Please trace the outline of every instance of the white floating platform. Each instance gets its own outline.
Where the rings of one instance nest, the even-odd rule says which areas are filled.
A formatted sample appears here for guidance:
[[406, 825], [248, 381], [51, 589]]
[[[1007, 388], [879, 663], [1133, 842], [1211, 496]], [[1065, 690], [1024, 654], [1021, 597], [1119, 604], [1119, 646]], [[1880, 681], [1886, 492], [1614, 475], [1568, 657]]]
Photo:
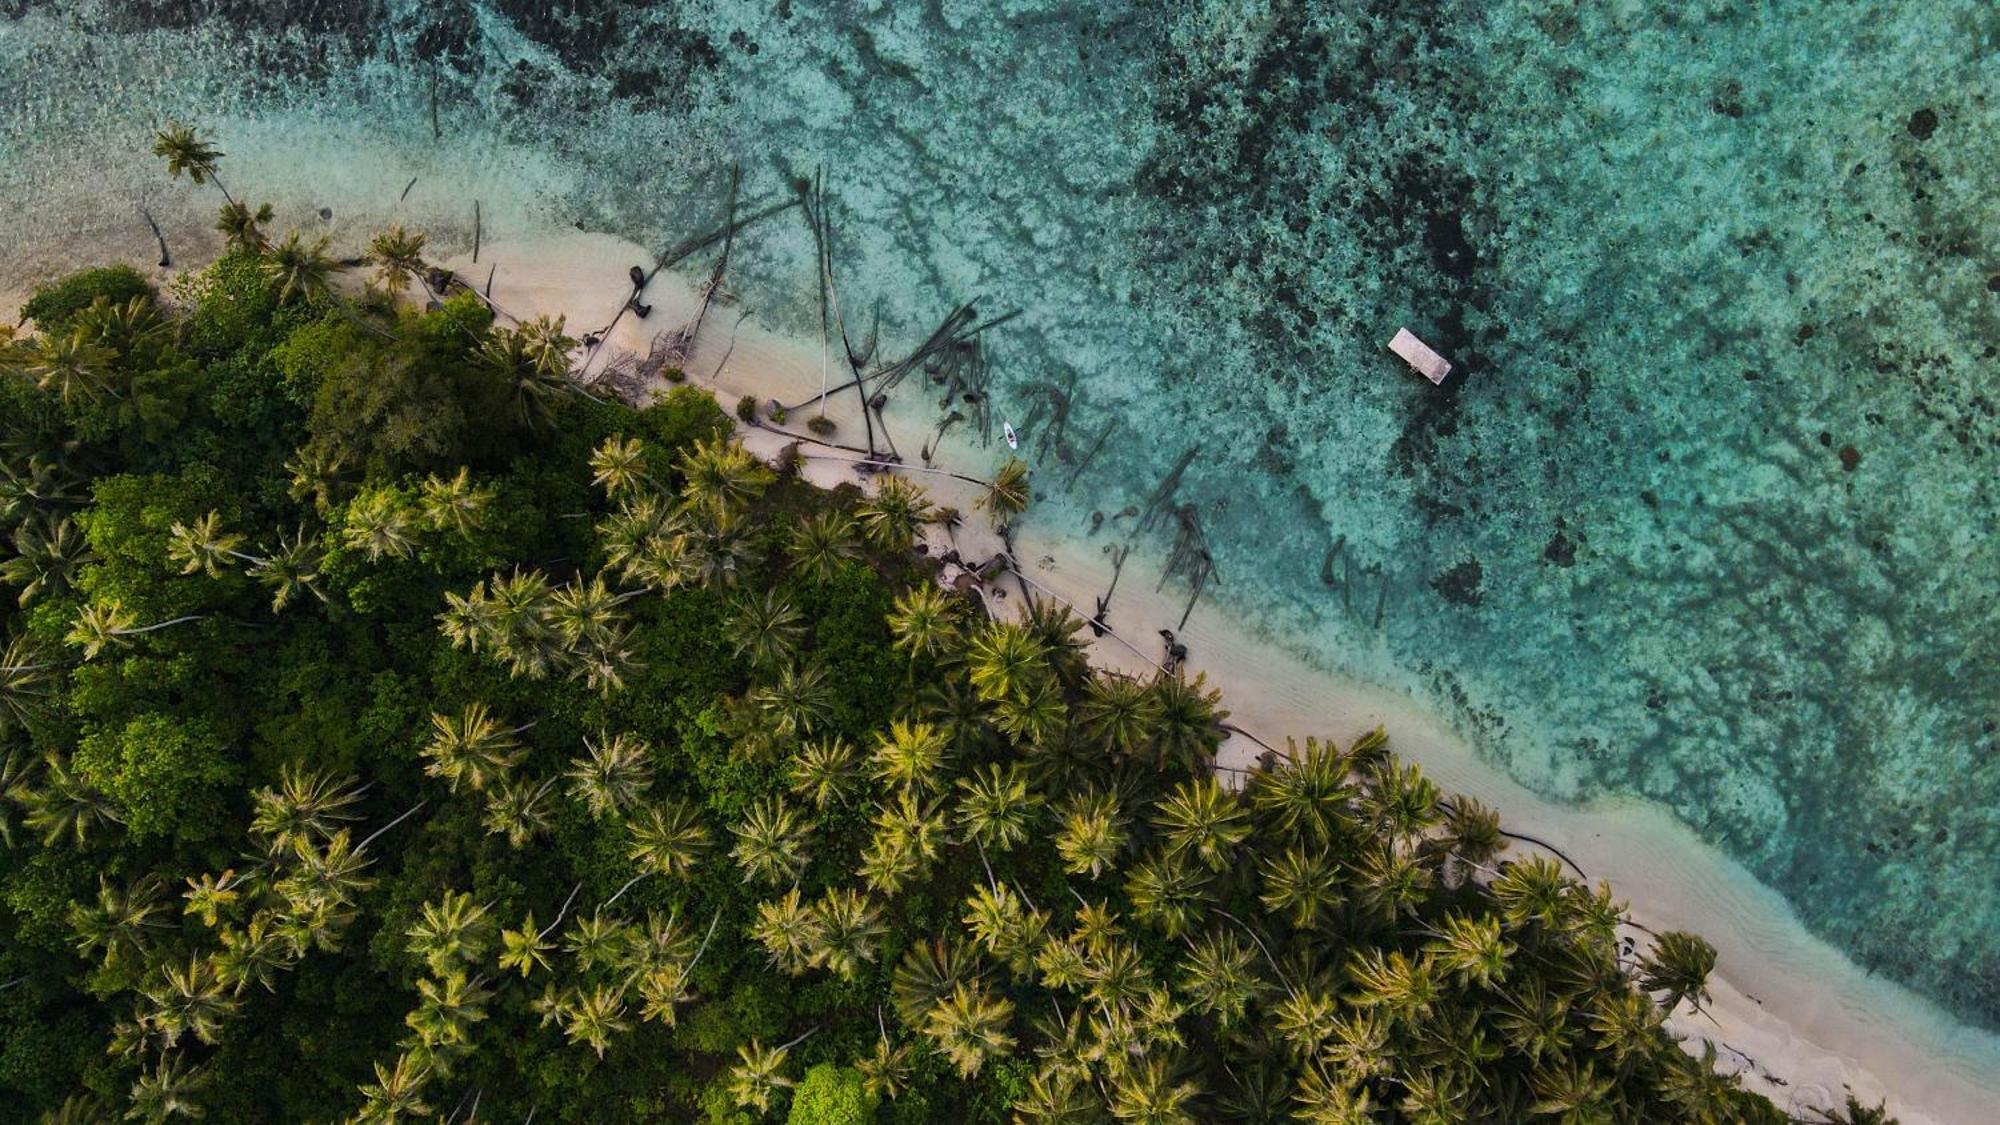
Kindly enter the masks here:
[[1411, 367], [1436, 385], [1441, 385], [1453, 369], [1451, 363], [1406, 329], [1399, 329], [1387, 346]]

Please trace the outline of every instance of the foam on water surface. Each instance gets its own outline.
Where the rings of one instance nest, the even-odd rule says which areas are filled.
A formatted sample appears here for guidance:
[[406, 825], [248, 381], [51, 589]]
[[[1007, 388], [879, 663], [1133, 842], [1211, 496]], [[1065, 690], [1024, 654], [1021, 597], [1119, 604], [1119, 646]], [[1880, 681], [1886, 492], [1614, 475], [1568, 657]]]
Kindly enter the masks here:
[[[1524, 784], [1566, 800], [1618, 793], [1655, 799], [1785, 895], [1811, 927], [1859, 960], [1991, 1028], [2000, 1014], [2000, 560], [1995, 559], [1995, 360], [2000, 333], [1993, 63], [2000, 15], [1973, 0], [1894, 4], [1203, 3], [952, 3], [569, 5], [561, 16], [524, 2], [303, 6], [310, 26], [285, 28], [283, 4], [36, 5], [0, 24], [0, 228], [17, 274], [62, 260], [78, 242], [149, 252], [141, 204], [186, 241], [213, 201], [166, 181], [145, 148], [158, 119], [186, 116], [219, 134], [229, 185], [349, 244], [391, 216], [430, 228], [444, 248], [470, 243], [474, 198], [487, 237], [577, 224], [663, 246], [717, 221], [731, 163], [760, 200], [823, 168], [835, 226], [836, 281], [850, 327], [908, 348], [962, 300], [1022, 315], [986, 338], [998, 416], [1014, 421], [1037, 468], [1036, 530], [1090, 549], [1134, 534], [1127, 507], [1184, 505], [1207, 536], [1220, 582], [1206, 593], [1338, 670], [1407, 691], [1441, 711]], [[763, 323], [818, 334], [810, 234], [794, 212], [749, 231], [732, 262], [731, 285]], [[1451, 359], [1464, 381], [1434, 390], [1381, 347], [1404, 324]], [[1159, 557], [1171, 543], [1171, 517], [1141, 537]]]

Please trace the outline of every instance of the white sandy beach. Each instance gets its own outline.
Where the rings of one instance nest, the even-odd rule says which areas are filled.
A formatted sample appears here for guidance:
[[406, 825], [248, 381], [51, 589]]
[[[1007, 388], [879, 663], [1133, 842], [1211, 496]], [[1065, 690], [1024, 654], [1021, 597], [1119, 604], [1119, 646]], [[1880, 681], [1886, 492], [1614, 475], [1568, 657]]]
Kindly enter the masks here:
[[[1394, 749], [1452, 790], [1476, 797], [1501, 811], [1503, 827], [1552, 844], [1595, 879], [1608, 879], [1646, 928], [1697, 930], [1720, 952], [1711, 1005], [1703, 1016], [1683, 1010], [1673, 1023], [1696, 1051], [1702, 1038], [1716, 1041], [1724, 1063], [1745, 1070], [1747, 1083], [1797, 1115], [1842, 1101], [1845, 1087], [1870, 1104], [1883, 1097], [1905, 1124], [1968, 1125], [2000, 1120], [2000, 1036], [1967, 1028], [1902, 987], [1870, 976], [1806, 930], [1783, 900], [1654, 806], [1628, 802], [1573, 808], [1551, 803], [1509, 780], [1439, 721], [1397, 695], [1317, 672], [1303, 655], [1245, 628], [1224, 600], [1210, 594], [1178, 633], [1190, 650], [1189, 666], [1222, 691], [1234, 725], [1272, 746], [1308, 734], [1348, 739], [1379, 724], [1388, 728]], [[488, 240], [475, 267], [467, 256], [442, 263], [483, 284], [490, 268], [494, 303], [515, 316], [563, 315], [576, 336], [612, 321], [628, 295], [627, 268], [653, 264], [644, 248], [608, 235], [560, 231], [543, 237]], [[779, 337], [733, 306], [713, 308], [686, 366], [691, 384], [712, 390], [727, 407], [746, 394], [798, 403], [821, 388], [820, 343]], [[1178, 622], [1185, 593], [1174, 588], [1154, 593], [1160, 562], [1135, 549], [1107, 619], [1116, 636], [1096, 642], [1095, 657], [1110, 666], [1139, 671], [1161, 654], [1156, 630]], [[1017, 559], [1031, 582], [1084, 610], [1111, 584], [1111, 561], [1097, 549], [1062, 548], [1038, 541], [1032, 508], [1017, 542]], [[655, 336], [682, 327], [698, 299], [690, 282], [664, 273], [647, 288], [650, 318], [623, 317], [591, 361], [585, 375], [652, 348]], [[999, 547], [972, 506], [973, 488], [941, 476], [920, 475], [935, 497], [968, 513], [958, 541], [966, 557], [983, 560]], [[892, 402], [886, 416], [906, 457], [921, 446], [933, 419]], [[1005, 452], [947, 444], [938, 463], [969, 474], [982, 475]], [[851, 390], [827, 404], [843, 442], [859, 441], [860, 420]], [[809, 457], [809, 472], [822, 484], [859, 479], [842, 454]], [[1250, 738], [1231, 737], [1222, 764], [1246, 766], [1262, 751]], [[152, 251], [141, 239], [98, 250], [150, 268]], [[0, 291], [0, 317], [11, 323], [21, 294]], [[752, 432], [753, 446], [773, 454], [787, 439]], [[830, 382], [842, 383], [846, 369], [836, 356]], [[26, 273], [17, 259], [6, 280], [17, 283]], [[790, 420], [802, 434], [807, 409]], [[915, 341], [888, 341], [890, 353]]]

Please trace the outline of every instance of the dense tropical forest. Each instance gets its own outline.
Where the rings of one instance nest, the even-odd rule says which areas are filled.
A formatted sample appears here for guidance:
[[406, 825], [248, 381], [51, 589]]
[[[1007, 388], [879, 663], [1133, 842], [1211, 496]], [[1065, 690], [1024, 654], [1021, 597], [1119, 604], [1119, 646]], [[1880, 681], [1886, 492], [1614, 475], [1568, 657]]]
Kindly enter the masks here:
[[[1211, 770], [1227, 712], [1198, 678], [1130, 679], [1091, 668], [1077, 618], [1047, 604], [994, 620], [914, 545], [927, 526], [1010, 515], [1027, 499], [1016, 468], [977, 517], [938, 509], [902, 475], [823, 492], [745, 452], [710, 396], [682, 385], [642, 409], [597, 399], [567, 378], [573, 343], [559, 323], [500, 324], [478, 297], [426, 270], [421, 235], [384, 231], [344, 286], [325, 244], [266, 235], [269, 211], [227, 199], [226, 255], [159, 294], [128, 268], [90, 269], [41, 290], [0, 345], [0, 748], [0, 1114], [11, 1120], [460, 1121], [1779, 1121], [1784, 1115], [1669, 1039], [1664, 1013], [1701, 1002], [1714, 950], [1684, 932], [1624, 943], [1621, 904], [1541, 855], [1509, 855], [1495, 815], [1395, 761], [1380, 731], [1346, 743], [1308, 739], [1237, 787]], [[211, 183], [218, 153], [172, 130], [161, 141], [172, 168]]]

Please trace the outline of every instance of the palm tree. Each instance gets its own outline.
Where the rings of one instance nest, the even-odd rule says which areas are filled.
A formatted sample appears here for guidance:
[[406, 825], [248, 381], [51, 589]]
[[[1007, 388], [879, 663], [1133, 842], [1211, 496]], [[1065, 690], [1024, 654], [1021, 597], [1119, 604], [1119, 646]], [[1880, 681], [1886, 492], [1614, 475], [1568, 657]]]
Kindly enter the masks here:
[[150, 942], [149, 929], [164, 928], [165, 924], [154, 919], [167, 909], [160, 899], [160, 884], [157, 878], [146, 876], [126, 887], [116, 887], [100, 874], [97, 902], [89, 906], [72, 902], [66, 916], [77, 952], [87, 958], [102, 949], [102, 963], [108, 965], [122, 956], [142, 954]]
[[1374, 830], [1398, 847], [1407, 845], [1438, 824], [1442, 818], [1440, 793], [1435, 784], [1423, 775], [1420, 767], [1413, 763], [1403, 766], [1388, 763], [1379, 766], [1371, 773], [1369, 786], [1364, 789], [1360, 804], [1360, 812]]
[[629, 823], [630, 840], [628, 856], [648, 871], [674, 877], [687, 877], [709, 845], [710, 837], [694, 806], [681, 798], [672, 798], [663, 805], [646, 805]]
[[228, 201], [235, 202], [216, 175], [217, 164], [225, 154], [197, 134], [191, 126], [173, 121], [156, 132], [153, 147], [154, 155], [165, 159], [170, 177], [177, 178], [184, 174], [197, 186], [212, 182]]
[[264, 271], [272, 283], [278, 286], [278, 298], [281, 303], [296, 296], [306, 300], [330, 293], [333, 275], [346, 268], [327, 253], [331, 238], [323, 235], [309, 242], [304, 241], [299, 231], [294, 227], [283, 241], [271, 246], [263, 264]]
[[911, 588], [897, 597], [887, 622], [894, 645], [912, 657], [936, 657], [956, 648], [959, 640], [958, 625], [960, 603], [934, 584], [926, 582]]
[[45, 512], [15, 528], [13, 538], [15, 556], [0, 564], [0, 582], [22, 587], [16, 601], [25, 609], [44, 593], [57, 593], [74, 588], [77, 577], [84, 567], [97, 560], [86, 536], [70, 518]]
[[1238, 795], [1210, 777], [1183, 782], [1154, 808], [1153, 821], [1166, 835], [1169, 855], [1189, 855], [1217, 873], [1227, 870], [1233, 861], [1232, 850], [1249, 836], [1251, 828], [1249, 817]]
[[997, 620], [988, 621], [973, 637], [967, 651], [968, 669], [972, 682], [985, 701], [992, 702], [1019, 696], [1036, 678], [1048, 675], [1048, 649], [1043, 640], [1020, 622]]
[[875, 547], [886, 552], [900, 551], [909, 547], [924, 524], [931, 518], [933, 510], [921, 486], [901, 476], [886, 474], [878, 478], [876, 491], [857, 504], [856, 513], [864, 535]]
[[969, 778], [959, 779], [958, 786], [962, 793], [958, 808], [959, 819], [968, 836], [984, 848], [1002, 853], [1027, 840], [1034, 815], [1042, 804], [1042, 797], [1030, 787], [1027, 771], [1020, 762], [1012, 762], [1005, 766], [989, 763]]
[[265, 548], [266, 556], [252, 564], [249, 569], [250, 577], [272, 589], [272, 612], [281, 612], [303, 590], [325, 602], [326, 596], [319, 586], [320, 566], [324, 559], [324, 553], [315, 537], [308, 536], [302, 524], [290, 537], [280, 531], [276, 544]]
[[795, 886], [780, 898], [758, 904], [755, 919], [748, 928], [748, 933], [769, 955], [772, 965], [794, 975], [802, 973], [813, 963], [815, 950], [823, 945], [816, 910], [802, 903], [800, 890]]
[[781, 1089], [790, 1088], [795, 1084], [781, 1074], [781, 1070], [787, 1058], [790, 1047], [799, 1041], [767, 1049], [754, 1037], [750, 1043], [738, 1046], [739, 1062], [730, 1067], [727, 1084], [733, 1103], [739, 1107], [754, 1108], [761, 1114], [769, 1113], [772, 1099]]
[[593, 472], [592, 483], [604, 490], [607, 497], [616, 499], [622, 496], [641, 496], [644, 489], [653, 482], [647, 468], [645, 445], [640, 439], [614, 435], [605, 438], [596, 448], [589, 460]]
[[67, 835], [79, 847], [85, 844], [93, 830], [110, 823], [122, 823], [122, 817], [109, 799], [81, 778], [58, 752], [50, 750], [43, 756], [43, 774], [40, 784], [19, 783], [6, 795], [26, 808], [23, 825], [42, 834], [44, 846], [51, 846]]
[[260, 253], [270, 244], [261, 226], [273, 219], [273, 207], [268, 203], [260, 204], [254, 211], [246, 205], [232, 200], [222, 205], [214, 228], [224, 236], [226, 245], [233, 249]]
[[864, 1092], [879, 1098], [894, 1098], [908, 1085], [910, 1077], [909, 1046], [891, 1044], [885, 1033], [877, 1039], [872, 1054], [855, 1060], [852, 1065], [862, 1074]]
[[548, 972], [552, 966], [548, 955], [555, 945], [546, 939], [544, 930], [538, 929], [532, 910], [524, 918], [519, 928], [502, 930], [500, 934], [501, 944], [497, 965], [504, 971], [516, 971], [525, 979], [537, 971]]
[[239, 884], [235, 871], [232, 867], [220, 873], [207, 873], [187, 877], [188, 890], [182, 893], [187, 902], [182, 913], [198, 917], [204, 926], [214, 929], [220, 925], [225, 914], [233, 914], [242, 894]]
[[913, 943], [899, 961], [891, 977], [890, 988], [894, 1011], [903, 1022], [914, 1027], [921, 1025], [925, 1016], [961, 982], [976, 978], [979, 970], [978, 959], [949, 937]]
[[795, 571], [813, 581], [831, 582], [845, 562], [859, 557], [855, 519], [846, 513], [834, 508], [828, 508], [798, 520], [792, 531], [788, 545], [788, 551]]
[[409, 232], [398, 222], [373, 235], [365, 258], [377, 268], [377, 277], [391, 295], [400, 295], [414, 278], [421, 278], [425, 267], [422, 257], [427, 237], [421, 232]]
[[591, 915], [577, 917], [565, 932], [564, 947], [574, 958], [579, 969], [588, 972], [624, 965], [630, 951], [633, 928], [630, 922], [616, 913], [606, 913], [606, 906], [600, 905]]
[[1098, 673], [1087, 680], [1082, 698], [1076, 704], [1076, 716], [1086, 733], [1113, 753], [1126, 758], [1137, 758], [1150, 744], [1160, 717], [1158, 699], [1144, 683], [1113, 673]]
[[469, 1042], [469, 1026], [487, 1018], [486, 1005], [493, 993], [478, 980], [469, 980], [461, 971], [451, 971], [440, 979], [420, 978], [417, 982], [419, 1006], [405, 1015], [405, 1021], [425, 1048], [464, 1046]]
[[196, 1097], [208, 1084], [211, 1074], [202, 1067], [189, 1067], [181, 1054], [165, 1054], [152, 1070], [144, 1072], [135, 1080], [130, 1092], [131, 1109], [126, 1116], [152, 1122], [163, 1122], [175, 1117], [199, 1118], [205, 1114]]
[[834, 736], [805, 744], [791, 762], [790, 771], [791, 792], [811, 800], [815, 809], [824, 811], [831, 805], [846, 800], [860, 780], [858, 764], [854, 750], [844, 739]]
[[650, 746], [638, 736], [622, 732], [607, 738], [585, 739], [585, 755], [574, 758], [565, 774], [572, 797], [581, 801], [594, 819], [618, 819], [635, 806], [651, 783]]
[[377, 485], [366, 488], [349, 503], [344, 514], [342, 537], [348, 547], [364, 552], [371, 563], [386, 555], [396, 558], [406, 558], [413, 554], [416, 546], [412, 533], [416, 530], [417, 514], [392, 486]]
[[499, 779], [487, 793], [487, 804], [481, 821], [488, 834], [503, 835], [511, 848], [523, 848], [536, 837], [549, 831], [553, 824], [549, 795], [558, 778], [551, 777], [537, 785], [527, 780]]
[[68, 332], [43, 334], [28, 350], [20, 371], [42, 391], [55, 394], [66, 408], [81, 402], [94, 402], [108, 395], [116, 396], [110, 384], [117, 353], [92, 341], [85, 329], [79, 327]]
[[215, 579], [236, 560], [261, 561], [238, 550], [245, 540], [243, 535], [222, 530], [219, 512], [211, 510], [192, 524], [176, 521], [169, 530], [168, 561], [182, 564], [180, 574], [191, 575], [199, 572]]
[[191, 1032], [200, 1042], [212, 1046], [219, 1041], [222, 1022], [239, 1007], [239, 1001], [221, 978], [214, 959], [195, 955], [190, 958], [184, 968], [175, 963], [161, 964], [157, 977], [142, 985], [140, 990], [147, 1003], [141, 1022], [159, 1035], [166, 1047], [175, 1046], [182, 1035]]
[[292, 853], [301, 845], [310, 845], [331, 837], [342, 824], [359, 819], [355, 807], [362, 796], [352, 776], [338, 782], [330, 773], [315, 771], [293, 762], [281, 766], [278, 787], [261, 787], [253, 792], [252, 837], [262, 840], [267, 856], [275, 857]]
[[1028, 906], [1008, 883], [978, 886], [967, 898], [963, 922], [978, 945], [987, 953], [1007, 966], [1018, 976], [1026, 976], [1045, 937], [1048, 921], [1047, 913]]
[[335, 504], [348, 485], [348, 466], [345, 455], [310, 446], [299, 450], [284, 464], [289, 476], [288, 493], [293, 500], [302, 501], [312, 497], [317, 509], [323, 513]]
[[462, 537], [468, 537], [481, 526], [481, 515], [495, 496], [495, 488], [472, 485], [467, 467], [462, 466], [449, 478], [428, 474], [421, 484], [418, 507], [422, 521], [435, 530], [450, 530]]
[[878, 942], [889, 930], [875, 907], [865, 895], [850, 888], [832, 888], [814, 906], [818, 943], [813, 952], [814, 963], [831, 971], [844, 980], [854, 980], [863, 964], [874, 960]]
[[732, 646], [739, 655], [746, 657], [754, 668], [761, 669], [785, 665], [791, 661], [805, 632], [800, 613], [775, 589], [766, 589], [761, 596], [745, 596], [737, 600], [730, 635]]
[[993, 524], [997, 528], [1008, 523], [1026, 509], [1031, 497], [1028, 466], [1017, 458], [1009, 457], [1000, 467], [987, 490], [976, 503], [988, 511]]
[[775, 478], [772, 471], [738, 442], [726, 439], [704, 440], [682, 454], [677, 465], [684, 479], [682, 494], [691, 507], [706, 512], [739, 511], [755, 501]]
[[1127, 839], [1127, 833], [1117, 797], [1110, 792], [1086, 792], [1074, 797], [1062, 813], [1055, 843], [1067, 873], [1095, 878], [1114, 868]]
[[781, 669], [774, 682], [753, 688], [749, 696], [750, 700], [767, 719], [778, 737], [789, 738], [810, 734], [832, 722], [835, 695], [823, 667], [816, 664], [788, 665]]
[[1386, 841], [1378, 841], [1363, 848], [1352, 867], [1353, 898], [1363, 910], [1383, 921], [1392, 921], [1405, 915], [1415, 913], [1429, 895], [1434, 882], [1432, 872], [1415, 858], [1389, 846]]
[[1885, 1102], [1873, 1107], [1868, 1107], [1850, 1092], [1846, 1095], [1844, 1108], [1835, 1109], [1810, 1109], [1816, 1120], [1815, 1125], [1897, 1125], [1896, 1119], [1887, 1114]]
[[286, 938], [274, 929], [267, 914], [254, 915], [244, 927], [225, 926], [217, 934], [224, 948], [213, 956], [220, 979], [239, 995], [253, 982], [268, 991], [275, 991], [277, 972], [292, 965], [297, 958]]
[[1015, 1121], [1033, 1125], [1091, 1125], [1102, 1120], [1104, 1106], [1075, 1066], [1061, 1061], [1054, 1061], [1043, 1065], [1028, 1076], [1027, 1084], [1011, 1104]]
[[1189, 943], [1189, 952], [1182, 964], [1181, 988], [1198, 1012], [1213, 1016], [1223, 1028], [1232, 1027], [1243, 1019], [1250, 1003], [1260, 998], [1268, 987], [1254, 970], [1255, 950], [1245, 944], [1232, 930], [1208, 932]]
[[1177, 1075], [1169, 1059], [1153, 1056], [1136, 1062], [1117, 1072], [1112, 1084], [1110, 1109], [1115, 1119], [1147, 1125], [1190, 1125], [1199, 1120], [1190, 1105], [1201, 1092], [1198, 1083]]
[[1283, 838], [1319, 848], [1329, 847], [1348, 834], [1348, 807], [1355, 793], [1347, 781], [1348, 761], [1331, 742], [1308, 738], [1302, 751], [1296, 742], [1288, 742], [1288, 753], [1274, 769], [1254, 773], [1247, 790], [1253, 806], [1275, 833]]
[[624, 1019], [625, 1003], [620, 990], [600, 985], [577, 993], [563, 1011], [565, 1035], [570, 1042], [589, 1044], [599, 1059], [603, 1058], [611, 1036], [629, 1030], [631, 1024]]
[[1426, 950], [1439, 969], [1462, 985], [1474, 985], [1490, 989], [1499, 985], [1508, 975], [1509, 959], [1518, 948], [1503, 938], [1500, 920], [1489, 916], [1473, 917], [1454, 911], [1446, 916]]
[[483, 960], [494, 935], [495, 926], [485, 905], [475, 904], [469, 894], [447, 890], [439, 900], [423, 904], [419, 921], [406, 931], [407, 951], [423, 959], [432, 974], [439, 976], [467, 968]]
[[1512, 929], [1560, 930], [1572, 913], [1572, 901], [1576, 887], [1565, 876], [1559, 862], [1549, 856], [1535, 855], [1522, 860], [1509, 861], [1501, 867], [1499, 875], [1488, 884], [1488, 892], [1500, 909], [1501, 916]]
[[777, 884], [796, 881], [803, 872], [807, 861], [809, 826], [800, 812], [778, 796], [757, 801], [733, 831], [737, 841], [731, 854], [751, 877]]
[[407, 1118], [429, 1117], [433, 1110], [421, 1100], [421, 1093], [431, 1074], [431, 1067], [419, 1061], [411, 1051], [399, 1054], [393, 1068], [386, 1068], [379, 1062], [372, 1063], [375, 1083], [361, 1085], [365, 1103], [356, 1120], [371, 1125], [390, 1125]]
[[996, 996], [962, 979], [926, 1014], [921, 1029], [945, 1057], [954, 1063], [964, 1078], [974, 1077], [989, 1058], [1003, 1057], [1012, 1053], [1016, 1040], [1009, 1030], [1014, 1011], [1013, 1002], [1003, 996]]
[[932, 723], [892, 720], [888, 730], [877, 736], [877, 744], [870, 757], [873, 773], [878, 779], [921, 793], [932, 791], [941, 781], [940, 775], [950, 751], [942, 733]]
[[1666, 931], [1656, 936], [1653, 948], [1641, 961], [1639, 978], [1640, 986], [1649, 992], [1666, 992], [1662, 1007], [1670, 1013], [1684, 1000], [1692, 999], [1697, 1012], [1709, 999], [1706, 982], [1715, 965], [1717, 954], [1713, 946], [1697, 935], [1683, 931]]
[[1559, 1064], [1539, 1068], [1533, 1075], [1532, 1084], [1536, 1099], [1530, 1108], [1530, 1113], [1587, 1120], [1604, 1114], [1608, 1108], [1603, 1101], [1615, 1083], [1615, 1076], [1598, 1076], [1589, 1062], [1580, 1064], [1572, 1058]]
[[1339, 901], [1339, 880], [1337, 863], [1323, 852], [1306, 850], [1294, 844], [1279, 855], [1267, 857], [1260, 863], [1262, 887], [1259, 899], [1267, 909], [1284, 913], [1297, 930], [1311, 930], [1324, 913], [1330, 912]]
[[1220, 692], [1206, 689], [1205, 675], [1199, 675], [1190, 683], [1182, 673], [1155, 679], [1151, 686], [1160, 713], [1154, 742], [1159, 765], [1176, 764], [1192, 768], [1207, 765], [1224, 734], [1222, 724], [1229, 713], [1219, 708]]
[[433, 737], [422, 753], [427, 762], [425, 775], [447, 779], [452, 792], [456, 793], [461, 780], [475, 791], [484, 791], [489, 784], [504, 779], [526, 754], [517, 737], [518, 729], [510, 729], [491, 714], [484, 703], [475, 701], [466, 705], [456, 717], [437, 712], [432, 715]]
[[577, 342], [566, 335], [564, 319], [543, 317], [514, 329], [495, 328], [479, 349], [483, 363], [503, 377], [511, 389], [516, 421], [526, 429], [541, 429], [552, 422], [555, 402], [573, 389], [569, 379], [569, 354]]
[[1209, 873], [1189, 862], [1186, 851], [1155, 852], [1135, 867], [1127, 879], [1126, 890], [1136, 917], [1152, 923], [1169, 938], [1176, 938], [1194, 928], [1211, 897]]

